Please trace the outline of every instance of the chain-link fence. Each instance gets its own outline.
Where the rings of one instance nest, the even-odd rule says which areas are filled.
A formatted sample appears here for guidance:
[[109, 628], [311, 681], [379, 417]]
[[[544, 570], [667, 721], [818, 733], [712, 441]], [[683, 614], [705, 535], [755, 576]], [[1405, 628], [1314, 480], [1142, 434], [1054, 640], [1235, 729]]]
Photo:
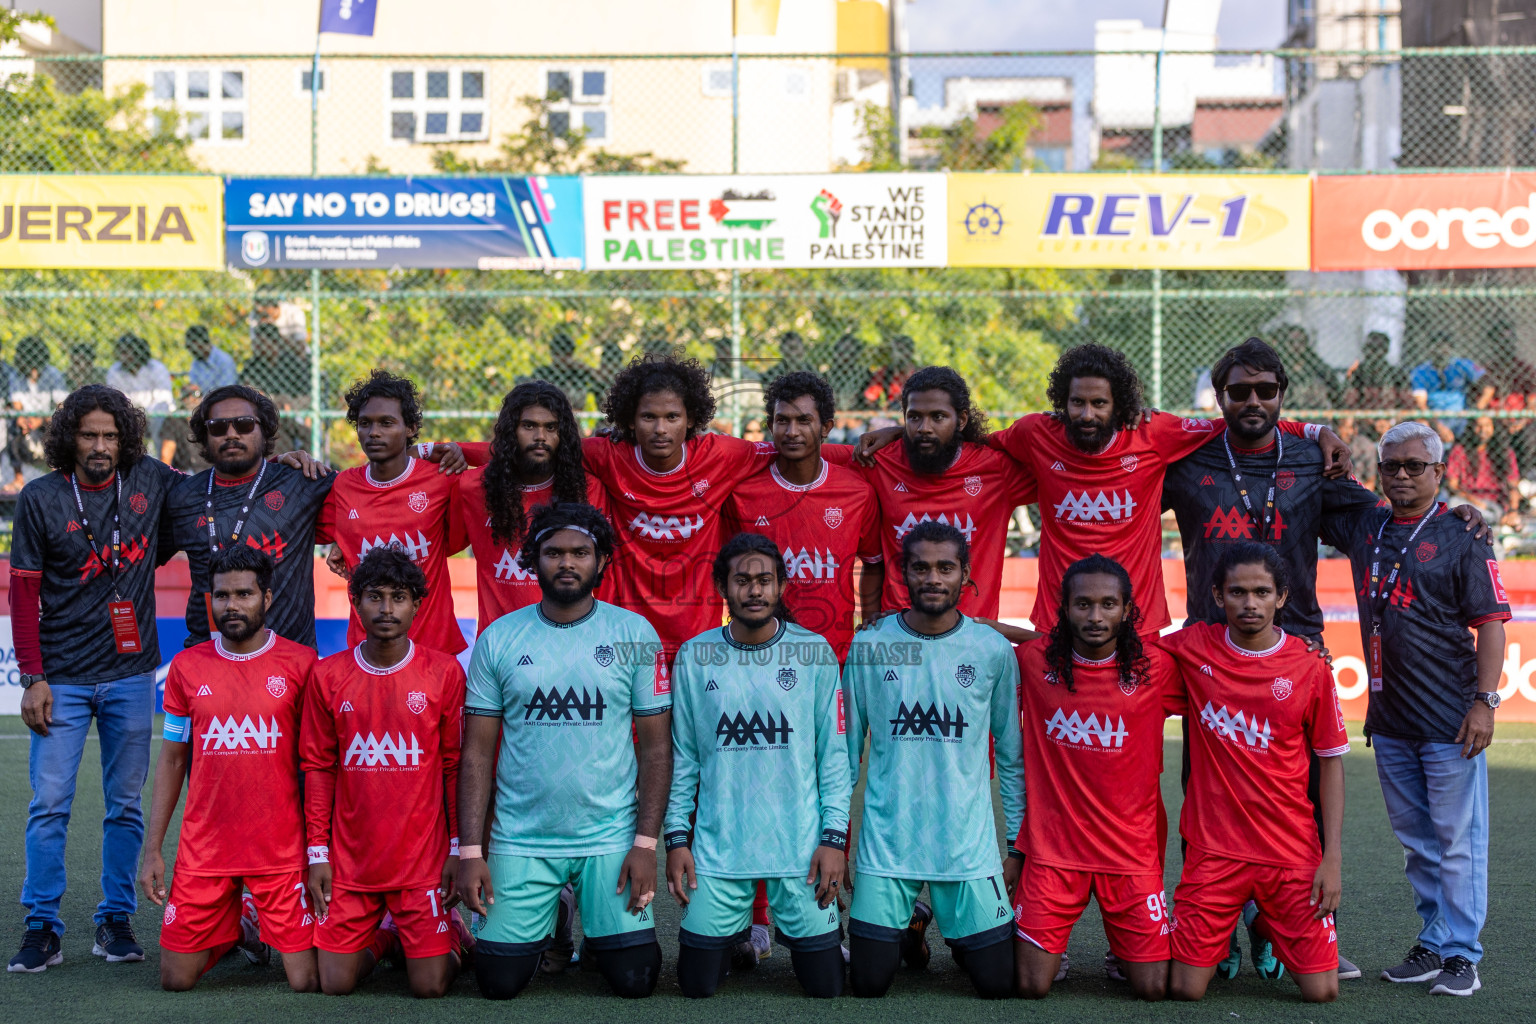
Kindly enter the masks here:
[[[605, 381], [635, 354], [653, 347], [679, 348], [713, 366], [733, 431], [761, 430], [761, 382], [786, 369], [814, 367], [832, 380], [845, 433], [892, 410], [906, 372], [930, 361], [956, 365], [999, 420], [1043, 406], [1045, 378], [1061, 347], [1092, 338], [1125, 350], [1138, 364], [1153, 402], [1168, 409], [1211, 409], [1207, 369], [1223, 349], [1249, 335], [1267, 336], [1284, 352], [1293, 379], [1288, 405], [1372, 436], [1380, 420], [1459, 392], [1455, 406], [1495, 419], [1496, 459], [1510, 452], [1528, 477], [1536, 465], [1536, 432], [1523, 429], [1536, 400], [1536, 282], [1530, 270], [1307, 272], [937, 269], [642, 272], [404, 270], [172, 272], [0, 271], [0, 343], [16, 413], [46, 413], [50, 390], [111, 377], [157, 402], [156, 431], [188, 460], [182, 415], [220, 359], [192, 365], [203, 343], [185, 331], [198, 324], [233, 365], [219, 367], [276, 395], [290, 419], [294, 444], [318, 443], [341, 462], [357, 457], [339, 410], [347, 383], [376, 365], [410, 374], [422, 385], [434, 437], [484, 437], [507, 388], [526, 375], [556, 379], [595, 423]], [[1061, 53], [542, 57], [420, 56], [41, 57], [0, 61], [0, 172], [216, 172], [231, 175], [676, 172], [749, 173], [922, 169], [1063, 172], [1299, 170], [1321, 175], [1536, 166], [1536, 48], [1339, 53]], [[37, 467], [37, 417], [13, 416], [4, 472], [25, 475]], [[146, 339], [152, 364], [142, 363], [123, 333]], [[1452, 431], [1485, 429], [1471, 416], [1444, 421]], [[153, 384], [157, 361], [169, 374], [169, 395]]]

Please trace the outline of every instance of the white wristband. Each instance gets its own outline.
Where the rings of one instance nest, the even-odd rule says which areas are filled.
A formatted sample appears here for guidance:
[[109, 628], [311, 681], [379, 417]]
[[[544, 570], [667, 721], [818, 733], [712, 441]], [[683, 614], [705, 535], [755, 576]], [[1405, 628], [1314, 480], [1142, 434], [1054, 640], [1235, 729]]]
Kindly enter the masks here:
[[429, 459], [434, 447], [435, 442], [421, 442], [418, 446], [421, 453], [421, 458], [425, 459]]
[[459, 840], [456, 836], [450, 839], [449, 856], [460, 856], [460, 845]]
[[457, 854], [462, 860], [473, 859], [483, 859], [483, 850], [481, 845], [466, 845], [457, 848]]
[[311, 846], [307, 847], [308, 864], [314, 864], [329, 863], [329, 850], [328, 846]]
[[637, 833], [634, 838], [633, 843], [633, 847], [650, 850], [654, 850], [658, 847], [656, 837], [644, 836]]

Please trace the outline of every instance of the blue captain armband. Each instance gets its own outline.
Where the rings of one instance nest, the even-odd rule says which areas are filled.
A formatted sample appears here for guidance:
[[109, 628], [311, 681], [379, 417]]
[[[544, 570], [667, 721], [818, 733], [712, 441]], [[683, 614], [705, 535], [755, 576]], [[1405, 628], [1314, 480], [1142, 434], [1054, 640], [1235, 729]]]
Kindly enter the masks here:
[[176, 742], [188, 742], [190, 735], [190, 716], [180, 716], [167, 713], [165, 716], [162, 735], [165, 740]]

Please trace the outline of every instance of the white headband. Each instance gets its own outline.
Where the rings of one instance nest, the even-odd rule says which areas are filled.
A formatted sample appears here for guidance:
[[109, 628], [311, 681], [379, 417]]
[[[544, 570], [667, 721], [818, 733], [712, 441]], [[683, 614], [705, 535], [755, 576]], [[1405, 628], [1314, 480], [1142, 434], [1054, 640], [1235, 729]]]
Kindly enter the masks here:
[[536, 550], [543, 540], [552, 534], [564, 530], [570, 530], [585, 535], [596, 545], [598, 540], [589, 530], [577, 525], [558, 525], [544, 529], [534, 538], [532, 542]]

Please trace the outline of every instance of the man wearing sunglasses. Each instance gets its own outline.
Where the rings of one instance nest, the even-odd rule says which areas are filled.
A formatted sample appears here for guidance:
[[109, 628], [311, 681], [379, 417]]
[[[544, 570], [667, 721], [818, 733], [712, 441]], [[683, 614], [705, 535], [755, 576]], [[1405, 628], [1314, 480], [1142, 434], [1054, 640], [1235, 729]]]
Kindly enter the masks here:
[[[1162, 507], [1175, 513], [1182, 540], [1188, 599], [1186, 625], [1200, 622], [1222, 624], [1227, 617], [1212, 595], [1213, 571], [1223, 552], [1237, 542], [1256, 541], [1274, 546], [1292, 570], [1289, 595], [1276, 624], [1320, 646], [1325, 621], [1316, 594], [1318, 538], [1337, 547], [1355, 514], [1375, 509], [1379, 498], [1348, 474], [1331, 478], [1324, 474], [1318, 443], [1277, 429], [1289, 380], [1280, 355], [1262, 339], [1250, 338], [1225, 352], [1210, 373], [1227, 430], [1171, 466], [1164, 481]], [[1261, 974], [1278, 978], [1283, 969], [1270, 954], [1260, 925], [1250, 928], [1253, 961]], [[1235, 935], [1231, 955], [1219, 968], [1225, 977], [1235, 977], [1241, 962]], [[1481, 517], [1468, 506], [1456, 510], [1468, 529], [1481, 528]], [[1359, 969], [1341, 955], [1341, 979], [1359, 977]], [[1315, 762], [1309, 789], [1315, 808], [1320, 806]], [[1184, 778], [1189, 769], [1186, 743]], [[1244, 918], [1253, 924], [1252, 909]]]
[[1491, 741], [1505, 651], [1504, 623], [1512, 614], [1490, 542], [1470, 533], [1437, 497], [1445, 474], [1443, 442], [1435, 430], [1422, 423], [1404, 422], [1389, 428], [1378, 444], [1380, 480], [1391, 508], [1359, 511], [1351, 515], [1340, 546], [1350, 557], [1369, 684], [1369, 706], [1365, 725], [1392, 828], [1405, 850], [1406, 871], [1423, 925], [1403, 962], [1381, 972], [1381, 979], [1399, 983], [1432, 982], [1428, 994], [1470, 996], [1482, 986], [1477, 969], [1483, 950], [1478, 936], [1486, 916], [1489, 817], [1486, 748]]

